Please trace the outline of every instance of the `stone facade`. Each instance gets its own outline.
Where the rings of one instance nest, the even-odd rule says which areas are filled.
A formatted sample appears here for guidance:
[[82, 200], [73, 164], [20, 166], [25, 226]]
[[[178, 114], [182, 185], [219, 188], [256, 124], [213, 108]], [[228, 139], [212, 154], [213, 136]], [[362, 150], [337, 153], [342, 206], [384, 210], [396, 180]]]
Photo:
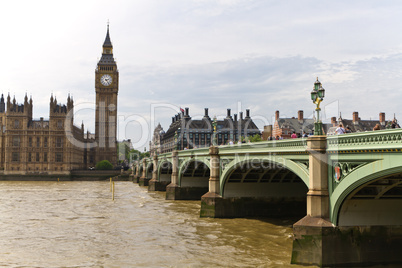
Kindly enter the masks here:
[[108, 160], [113, 164], [117, 164], [117, 151], [116, 147], [118, 75], [117, 67], [113, 57], [108, 28], [106, 37], [103, 47], [102, 57], [98, 64], [95, 74], [96, 106], [95, 134], [84, 132], [84, 123], [80, 127], [74, 126], [74, 102], [72, 97], [68, 96], [66, 105], [58, 103], [55, 97], [51, 96], [49, 104], [49, 120], [44, 120], [41, 116], [40, 120], [33, 120], [33, 102], [32, 97], [25, 96], [23, 104], [18, 104], [14, 96], [12, 101], [9, 94], [6, 101], [2, 95], [0, 101], [0, 169], [7, 175], [41, 175], [45, 174], [50, 175], [56, 174], [67, 175], [73, 170], [86, 169], [94, 166], [99, 160]]
[[[180, 150], [198, 148], [209, 147], [213, 144], [214, 136], [214, 130], [213, 123], [214, 119], [211, 119], [208, 114], [208, 108], [205, 108], [205, 113], [202, 119], [196, 120], [191, 118], [189, 114], [189, 108], [185, 108], [182, 112], [172, 117], [172, 122], [169, 128], [166, 132], [160, 132], [160, 153], [172, 152], [175, 149]], [[246, 115], [243, 119], [243, 112], [239, 112], [239, 119], [235, 113], [232, 118], [230, 109], [227, 109], [227, 116], [222, 120], [217, 120], [215, 138], [217, 145], [225, 145], [230, 142], [237, 143], [241, 137], [247, 137], [261, 134], [258, 128], [255, 124], [250, 116], [250, 110], [246, 109]], [[151, 144], [151, 151], [156, 149]]]

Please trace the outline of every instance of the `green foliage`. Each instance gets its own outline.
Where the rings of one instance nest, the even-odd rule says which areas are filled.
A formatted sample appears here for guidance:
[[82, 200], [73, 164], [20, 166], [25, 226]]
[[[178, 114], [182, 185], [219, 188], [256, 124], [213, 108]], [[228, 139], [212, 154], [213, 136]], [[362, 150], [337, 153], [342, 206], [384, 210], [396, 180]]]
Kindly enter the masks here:
[[262, 139], [260, 135], [258, 134], [256, 134], [252, 136], [246, 136], [248, 137], [241, 136], [241, 141], [250, 142], [252, 142], [253, 143], [262, 141]]
[[111, 170], [113, 169], [113, 165], [107, 160], [103, 160], [99, 161], [96, 165], [96, 170]]
[[129, 155], [130, 155], [128, 159], [131, 161], [142, 160], [140, 159], [146, 158], [150, 156], [150, 153], [149, 152], [145, 152], [141, 153], [140, 151], [133, 149], [129, 151]]
[[255, 135], [248, 137], [251, 143], [252, 142], [258, 142], [262, 141], [261, 136], [259, 134], [255, 134]]
[[129, 160], [130, 158], [130, 147], [128, 142], [118, 142], [117, 145], [117, 149], [118, 157], [119, 161]]

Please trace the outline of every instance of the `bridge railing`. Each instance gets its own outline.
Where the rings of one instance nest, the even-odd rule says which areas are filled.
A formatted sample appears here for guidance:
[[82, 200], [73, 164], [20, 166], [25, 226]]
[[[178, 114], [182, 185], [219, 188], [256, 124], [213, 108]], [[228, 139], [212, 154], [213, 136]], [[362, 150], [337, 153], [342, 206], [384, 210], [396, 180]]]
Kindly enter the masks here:
[[[386, 130], [371, 131], [338, 135], [328, 136], [327, 141], [327, 151], [357, 150], [402, 149], [402, 129], [388, 129]], [[298, 139], [293, 139], [266, 141], [251, 143], [246, 143], [230, 145], [224, 145], [218, 147], [221, 155], [227, 154], [246, 153], [306, 153], [307, 143], [307, 138], [296, 138]], [[203, 148], [191, 149], [178, 151], [179, 157], [204, 156], [209, 154], [209, 150], [208, 146]], [[158, 156], [160, 158], [171, 158], [171, 153], [165, 153]]]
[[[277, 140], [269, 141], [265, 141], [253, 143], [245, 143], [230, 145], [223, 145], [219, 146], [220, 155], [242, 153], [242, 154], [249, 153], [306, 153], [307, 143], [307, 138], [300, 138], [296, 139]], [[204, 148], [191, 149], [178, 151], [178, 157], [204, 156], [209, 154], [209, 147], [202, 147]], [[166, 153], [158, 155], [159, 159], [171, 157], [171, 153]]]
[[232, 153], [232, 154], [237, 152], [240, 153], [305, 153], [307, 146], [307, 138], [300, 138], [296, 139], [277, 140], [269, 141], [265, 141], [253, 143], [246, 143], [231, 145], [219, 146], [220, 154]]
[[360, 150], [387, 150], [402, 149], [402, 129], [388, 129], [386, 130], [381, 130], [364, 132], [345, 134], [340, 135], [328, 136], [327, 143], [328, 147], [327, 151]]

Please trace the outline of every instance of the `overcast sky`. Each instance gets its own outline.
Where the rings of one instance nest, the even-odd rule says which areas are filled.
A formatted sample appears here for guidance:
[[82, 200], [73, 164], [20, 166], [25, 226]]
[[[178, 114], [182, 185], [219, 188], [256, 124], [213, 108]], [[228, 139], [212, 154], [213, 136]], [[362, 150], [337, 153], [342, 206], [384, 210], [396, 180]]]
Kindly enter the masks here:
[[135, 148], [140, 149], [147, 145], [152, 131], [159, 122], [166, 131], [173, 116], [182, 108], [189, 107], [191, 117], [203, 116], [204, 108], [208, 107], [210, 116], [225, 117], [227, 108], [232, 108], [232, 114], [249, 109], [259, 128], [271, 122], [275, 110], [280, 110], [281, 117], [297, 116], [297, 110], [304, 110], [305, 116], [311, 116], [314, 106], [309, 97], [317, 76], [326, 90], [326, 97], [323, 103], [326, 119], [335, 116], [351, 119], [353, 111], [358, 111], [362, 119], [378, 119], [379, 112], [385, 112], [387, 121], [395, 116], [401, 119], [402, 89], [402, 1], [278, 1], [223, 0], [65, 1], [1, 1], [0, 20], [2, 27], [0, 43], [1, 57], [0, 72], [1, 92], [16, 97], [18, 103], [22, 103], [25, 94], [32, 95], [34, 106], [34, 118], [49, 118], [49, 100], [52, 93], [64, 105], [70, 92], [75, 102], [75, 124], [80, 125], [84, 120], [85, 128], [94, 133], [95, 67], [101, 55], [108, 19], [110, 23], [110, 34], [120, 75], [118, 107], [119, 121], [119, 139], [132, 139]]

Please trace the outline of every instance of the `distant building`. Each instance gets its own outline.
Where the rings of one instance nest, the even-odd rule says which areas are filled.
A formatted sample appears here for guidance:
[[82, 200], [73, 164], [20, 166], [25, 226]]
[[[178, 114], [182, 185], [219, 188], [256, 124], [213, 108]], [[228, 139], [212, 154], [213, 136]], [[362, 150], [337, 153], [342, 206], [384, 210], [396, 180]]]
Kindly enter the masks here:
[[[160, 139], [160, 153], [170, 152], [177, 148], [177, 150], [190, 149], [195, 148], [208, 147], [212, 145], [214, 131], [213, 126], [213, 119], [210, 118], [208, 114], [208, 108], [205, 108], [205, 113], [202, 119], [198, 120], [193, 120], [189, 114], [189, 108], [184, 108], [186, 110], [172, 117], [172, 122], [169, 128], [166, 132], [161, 131], [162, 128], [155, 129], [153, 138], [151, 144], [151, 151], [156, 152], [159, 150], [158, 139]], [[246, 109], [246, 115], [243, 119], [243, 112], [239, 112], [239, 118], [236, 113], [231, 117], [231, 110], [227, 108], [227, 116], [222, 120], [217, 120], [216, 124], [216, 141], [218, 145], [228, 144], [231, 140], [234, 143], [238, 142], [242, 137], [248, 137], [256, 134], [260, 135], [260, 131], [250, 117], [250, 110]]]
[[[270, 135], [274, 140], [277, 136], [286, 139], [290, 139], [293, 132], [299, 135], [302, 135], [304, 131], [307, 134], [312, 134], [314, 131], [314, 119], [308, 119], [304, 118], [302, 110], [299, 110], [297, 116], [298, 117], [284, 118], [280, 118], [279, 110], [275, 112], [275, 120], [274, 125], [264, 126], [263, 140], [269, 139]], [[343, 119], [341, 115], [337, 120], [335, 116], [331, 118], [331, 123], [323, 123], [322, 125], [324, 134], [331, 135], [335, 134], [335, 131], [341, 122], [345, 128], [348, 127], [350, 128], [351, 132], [355, 132], [372, 131], [375, 125], [379, 124], [383, 130], [386, 126], [385, 113], [381, 112], [378, 120], [362, 120], [359, 116], [358, 112], [353, 112], [352, 119]]]
[[353, 112], [352, 117], [352, 119], [343, 119], [341, 114], [337, 121], [336, 117], [332, 117], [331, 119], [331, 123], [329, 127], [326, 131], [327, 135], [331, 135], [335, 134], [335, 130], [340, 123], [342, 123], [345, 128], [348, 127], [350, 128], [352, 132], [357, 132], [372, 131], [374, 127], [378, 124], [381, 126], [381, 129], [385, 129], [386, 127], [385, 113], [381, 112], [380, 114], [379, 112], [379, 119], [377, 120], [361, 120], [361, 119], [358, 112]]
[[308, 119], [304, 118], [304, 112], [301, 110], [299, 110], [297, 116], [298, 117], [286, 118], [280, 118], [279, 110], [275, 112], [275, 121], [272, 128], [272, 136], [275, 140], [276, 137], [282, 137], [283, 139], [287, 139], [291, 137], [292, 133], [294, 132], [301, 135], [305, 132], [309, 134], [313, 133], [314, 129], [314, 119]]
[[162, 152], [161, 147], [161, 141], [162, 137], [165, 133], [162, 127], [159, 122], [157, 127], [154, 129], [154, 133], [150, 142], [150, 154], [151, 156], [160, 154]]

